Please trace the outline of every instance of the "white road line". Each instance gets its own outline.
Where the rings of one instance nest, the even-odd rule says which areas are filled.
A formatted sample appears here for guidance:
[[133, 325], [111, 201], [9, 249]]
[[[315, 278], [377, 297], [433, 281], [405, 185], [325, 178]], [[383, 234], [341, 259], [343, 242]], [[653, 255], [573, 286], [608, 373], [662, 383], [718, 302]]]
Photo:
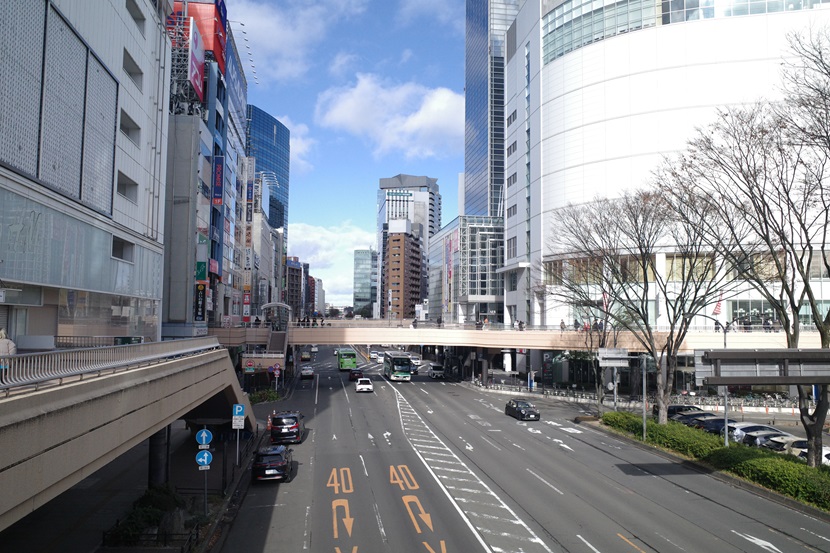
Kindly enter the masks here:
[[545, 480], [540, 476], [528, 468], [527, 471], [532, 475], [548, 486], [555, 491], [561, 495], [565, 494], [557, 488], [556, 487]]
[[594, 547], [586, 540], [580, 535], [576, 536], [584, 543], [595, 553], [600, 553], [599, 550], [598, 550]]

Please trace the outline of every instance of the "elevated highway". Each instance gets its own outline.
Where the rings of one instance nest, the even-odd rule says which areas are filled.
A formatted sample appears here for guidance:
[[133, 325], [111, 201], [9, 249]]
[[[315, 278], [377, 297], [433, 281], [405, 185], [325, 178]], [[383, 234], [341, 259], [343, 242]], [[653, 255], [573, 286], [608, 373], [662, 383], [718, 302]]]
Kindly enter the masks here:
[[230, 420], [234, 402], [246, 405], [246, 428], [255, 430], [256, 424], [247, 396], [241, 390], [227, 351], [212, 337], [192, 340], [24, 355], [13, 358], [9, 376], [17, 385], [4, 384], [5, 397], [0, 396], [0, 504], [0, 531], [79, 482], [100, 468], [180, 418], [206, 418]]

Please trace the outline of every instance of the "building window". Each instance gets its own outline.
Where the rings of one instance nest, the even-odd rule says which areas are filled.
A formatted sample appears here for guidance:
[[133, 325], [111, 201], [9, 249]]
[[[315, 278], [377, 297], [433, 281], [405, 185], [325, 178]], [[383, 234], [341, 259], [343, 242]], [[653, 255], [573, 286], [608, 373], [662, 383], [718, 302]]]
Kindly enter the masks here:
[[517, 151], [517, 144], [515, 140], [513, 143], [509, 145], [506, 151], [506, 154], [508, 157]]
[[121, 172], [119, 170], [117, 178], [117, 190], [118, 194], [124, 197], [133, 203], [137, 203], [138, 197], [138, 184]]
[[112, 245], [112, 257], [132, 263], [134, 260], [134, 244], [117, 237], [113, 236]]
[[563, 263], [560, 259], [556, 261], [549, 261], [544, 263], [544, 284], [549, 285], [561, 285], [563, 281]]
[[506, 258], [511, 259], [516, 257], [517, 245], [517, 238], [513, 237], [508, 239], [506, 245]]
[[506, 126], [508, 126], [509, 127], [512, 123], [516, 121], [517, 117], [517, 112], [515, 109], [508, 117], [506, 121]]
[[130, 55], [126, 49], [123, 50], [123, 70], [141, 92], [143, 83], [143, 73], [139, 65]]
[[145, 27], [146, 19], [140, 8], [135, 0], [126, 0], [126, 7], [128, 12], [132, 18], [142, 35], [144, 35], [145, 31]]
[[517, 205], [513, 205], [507, 208], [507, 217], [509, 218], [515, 216], [517, 212]]
[[507, 178], [507, 185], [508, 187], [516, 183], [517, 181], [517, 175], [518, 174], [514, 173]]
[[138, 124], [122, 109], [121, 111], [120, 124], [120, 130], [133, 142], [138, 146], [140, 144], [141, 130]]

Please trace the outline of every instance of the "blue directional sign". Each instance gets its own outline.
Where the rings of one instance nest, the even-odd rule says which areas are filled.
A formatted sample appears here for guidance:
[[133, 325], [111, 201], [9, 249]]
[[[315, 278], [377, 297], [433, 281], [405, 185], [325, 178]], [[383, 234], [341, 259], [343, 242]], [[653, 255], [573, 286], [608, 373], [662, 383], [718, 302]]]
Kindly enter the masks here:
[[204, 450], [197, 453], [196, 457], [196, 461], [198, 465], [203, 466], [209, 466], [212, 460], [212, 455], [208, 450]]
[[235, 416], [244, 416], [245, 412], [245, 408], [244, 404], [233, 404], [233, 408], [232, 415]]
[[205, 445], [209, 444], [212, 440], [212, 433], [206, 429], [202, 429], [196, 433], [196, 438], [197, 442], [201, 445]]

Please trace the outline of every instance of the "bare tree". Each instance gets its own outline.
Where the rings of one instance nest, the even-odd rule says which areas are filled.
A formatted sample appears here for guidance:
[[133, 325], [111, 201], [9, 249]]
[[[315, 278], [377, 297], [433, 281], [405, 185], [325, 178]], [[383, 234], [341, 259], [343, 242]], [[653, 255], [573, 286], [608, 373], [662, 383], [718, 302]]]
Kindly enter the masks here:
[[[663, 195], [658, 192], [642, 190], [628, 193], [618, 199], [600, 199], [583, 205], [569, 206], [556, 213], [559, 223], [553, 234], [557, 238], [551, 246], [556, 255], [545, 261], [549, 271], [558, 273], [549, 278], [548, 294], [569, 306], [603, 305], [603, 319], [618, 329], [631, 332], [657, 366], [657, 402], [660, 422], [665, 423], [677, 365], [677, 354], [691, 323], [685, 314], [698, 311], [713, 301], [714, 294], [727, 285], [721, 258], [715, 257], [704, 247], [700, 232], [702, 225], [677, 220]], [[585, 221], [591, 221], [590, 232], [583, 232]]]
[[[759, 102], [751, 106], [721, 110], [715, 122], [698, 132], [678, 160], [668, 162], [661, 173], [662, 191], [674, 198], [672, 205], [685, 207], [680, 217], [697, 216], [702, 210], [711, 216], [701, 219], [710, 225], [702, 235], [708, 246], [736, 267], [736, 279], [757, 290], [773, 309], [786, 335], [788, 348], [799, 347], [801, 306], [809, 306], [820, 333], [823, 347], [828, 347], [827, 318], [811, 281], [818, 266], [826, 266], [826, 249], [829, 203], [823, 187], [828, 165], [827, 150], [814, 141], [799, 139], [800, 133], [787, 116], [795, 114], [795, 109]], [[809, 412], [809, 387], [799, 386], [801, 418], [809, 440], [808, 463], [813, 467], [821, 450], [821, 432], [827, 410], [826, 386], [814, 412]]]

